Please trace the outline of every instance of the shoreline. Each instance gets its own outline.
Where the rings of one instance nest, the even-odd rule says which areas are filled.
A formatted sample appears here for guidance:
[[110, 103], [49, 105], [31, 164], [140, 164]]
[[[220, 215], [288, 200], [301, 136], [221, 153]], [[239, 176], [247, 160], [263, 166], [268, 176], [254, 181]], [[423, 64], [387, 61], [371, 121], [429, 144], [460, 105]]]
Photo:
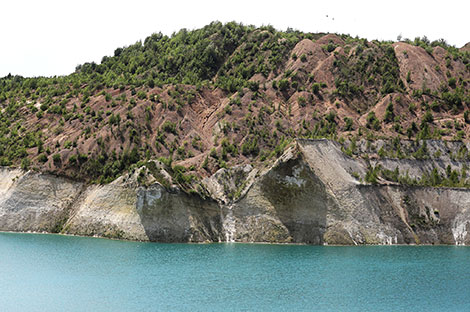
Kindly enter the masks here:
[[347, 245], [340, 245], [326, 244], [320, 245], [296, 243], [281, 243], [259, 242], [184, 242], [167, 242], [153, 241], [133, 240], [114, 238], [99, 236], [90, 236], [61, 233], [22, 231], [7, 231], [1, 230], [0, 234], [20, 234], [43, 235], [52, 235], [66, 237], [88, 238], [109, 240], [113, 241], [126, 242], [145, 243], [166, 244], [177, 244], [179, 245], [183, 244], [192, 245], [209, 245], [222, 244], [229, 245], [233, 244], [240, 245], [261, 245], [284, 246], [299, 246], [322, 247], [386, 247], [384, 246], [393, 247], [399, 247], [403, 246], [416, 247], [470, 247], [466, 245], [438, 244], [369, 244]]

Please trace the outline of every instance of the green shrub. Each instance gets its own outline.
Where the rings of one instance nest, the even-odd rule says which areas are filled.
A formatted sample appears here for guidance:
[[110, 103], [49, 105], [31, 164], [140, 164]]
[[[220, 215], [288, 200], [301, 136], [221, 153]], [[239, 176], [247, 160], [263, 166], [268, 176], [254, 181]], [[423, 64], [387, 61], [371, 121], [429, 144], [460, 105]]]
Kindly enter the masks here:
[[369, 166], [365, 176], [365, 180], [367, 183], [376, 184], [377, 184], [378, 173], [380, 169], [380, 166], [376, 166], [376, 167]]
[[61, 162], [61, 155], [59, 154], [54, 154], [52, 157], [54, 163], [56, 163], [56, 164]]
[[411, 73], [409, 70], [407, 73], [406, 80], [408, 83], [411, 83]]
[[162, 124], [161, 129], [165, 132], [172, 133], [176, 135], [177, 134], [176, 125], [176, 124], [172, 122], [167, 120]]
[[217, 159], [218, 157], [217, 152], [215, 148], [212, 148], [210, 151], [210, 156], [213, 158]]
[[350, 131], [353, 130], [353, 121], [352, 119], [348, 117], [344, 117], [345, 126], [344, 130], [346, 131]]
[[71, 155], [69, 158], [69, 163], [73, 165], [76, 164], [78, 158], [77, 155]]
[[290, 85], [289, 80], [285, 79], [281, 79], [278, 84], [278, 87], [280, 91], [285, 91], [289, 89], [290, 87]]
[[249, 87], [251, 91], [255, 92], [259, 90], [259, 82], [255, 81], [249, 81], [248, 83], [248, 87]]
[[250, 138], [252, 139], [246, 139], [244, 143], [242, 145], [242, 154], [246, 156], [250, 155], [257, 156], [259, 153], [258, 139], [255, 137]]
[[469, 124], [470, 122], [470, 114], [468, 110], [467, 109], [464, 113], [464, 119], [467, 124]]
[[449, 87], [454, 88], [456, 87], [456, 78], [452, 77], [450, 79], [449, 77], [448, 83]]
[[30, 165], [30, 160], [27, 158], [23, 158], [21, 162], [21, 169], [24, 170], [28, 170]]
[[384, 119], [384, 121], [388, 123], [393, 121], [394, 117], [395, 117], [394, 112], [393, 103], [391, 102], [387, 105], [385, 114]]
[[334, 123], [336, 122], [335, 118], [336, 120], [336, 115], [335, 111], [332, 110], [331, 109], [325, 117], [326, 120], [330, 123]]
[[366, 119], [367, 122], [366, 127], [377, 131], [381, 129], [380, 121], [377, 118], [374, 111], [370, 111]]
[[312, 92], [315, 94], [319, 94], [320, 89], [321, 87], [320, 83], [313, 83], [312, 88]]
[[335, 50], [337, 46], [333, 43], [334, 42], [330, 40], [329, 43], [323, 48], [327, 50], [325, 51], [331, 52]]
[[430, 123], [432, 123], [434, 119], [432, 113], [429, 111], [427, 111], [423, 116], [423, 122]]
[[48, 159], [47, 155], [44, 154], [40, 154], [38, 157], [38, 161], [44, 163], [48, 161]]
[[141, 90], [137, 92], [137, 97], [141, 100], [143, 100], [147, 98], [147, 96], [146, 92], [145, 92], [142, 90]]
[[63, 146], [66, 150], [67, 149], [71, 148], [73, 143], [71, 141], [67, 140], [68, 141], [65, 141]]

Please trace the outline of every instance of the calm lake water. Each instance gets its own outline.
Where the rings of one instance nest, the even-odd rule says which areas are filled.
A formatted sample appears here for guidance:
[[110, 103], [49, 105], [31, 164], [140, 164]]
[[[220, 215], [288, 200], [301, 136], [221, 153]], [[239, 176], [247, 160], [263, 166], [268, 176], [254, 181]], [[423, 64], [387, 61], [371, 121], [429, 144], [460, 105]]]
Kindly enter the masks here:
[[0, 311], [470, 311], [470, 247], [416, 247], [410, 246], [352, 247], [296, 246], [245, 244], [212, 244], [204, 245], [143, 243], [51, 235], [0, 233]]

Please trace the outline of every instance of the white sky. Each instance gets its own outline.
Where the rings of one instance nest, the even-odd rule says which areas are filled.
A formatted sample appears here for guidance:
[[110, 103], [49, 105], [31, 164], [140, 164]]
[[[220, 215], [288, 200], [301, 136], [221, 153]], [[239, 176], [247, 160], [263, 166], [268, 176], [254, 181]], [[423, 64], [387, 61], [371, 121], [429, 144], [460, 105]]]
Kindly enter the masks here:
[[227, 1], [217, 0], [186, 1], [180, 0], [153, 1], [143, 0], [124, 1], [120, 0], [2, 0], [0, 4], [0, 78], [10, 73], [26, 76], [47, 76], [68, 74], [74, 71], [76, 65], [91, 61], [100, 62], [103, 55], [112, 55], [117, 47], [127, 46], [158, 31], [168, 35], [182, 28], [199, 28], [215, 20], [223, 22], [235, 21], [258, 26], [269, 24], [282, 31], [289, 27], [306, 32], [335, 32], [373, 39], [395, 40], [400, 33], [406, 39], [425, 35], [432, 40], [443, 38], [449, 43], [459, 47], [470, 41], [469, 25], [470, 0], [457, 1], [369, 0], [360, 1], [346, 0], [301, 1], [289, 0], [278, 1], [236, 0]]

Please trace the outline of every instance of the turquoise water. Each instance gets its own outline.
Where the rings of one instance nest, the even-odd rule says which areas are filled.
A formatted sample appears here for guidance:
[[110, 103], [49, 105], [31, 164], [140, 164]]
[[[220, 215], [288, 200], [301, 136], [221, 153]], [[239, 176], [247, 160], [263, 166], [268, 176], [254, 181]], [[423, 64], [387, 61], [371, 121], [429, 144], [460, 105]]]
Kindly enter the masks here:
[[470, 311], [470, 247], [415, 247], [411, 246], [337, 247], [240, 244], [214, 244], [202, 245], [142, 243], [50, 235], [0, 233], [0, 311]]

